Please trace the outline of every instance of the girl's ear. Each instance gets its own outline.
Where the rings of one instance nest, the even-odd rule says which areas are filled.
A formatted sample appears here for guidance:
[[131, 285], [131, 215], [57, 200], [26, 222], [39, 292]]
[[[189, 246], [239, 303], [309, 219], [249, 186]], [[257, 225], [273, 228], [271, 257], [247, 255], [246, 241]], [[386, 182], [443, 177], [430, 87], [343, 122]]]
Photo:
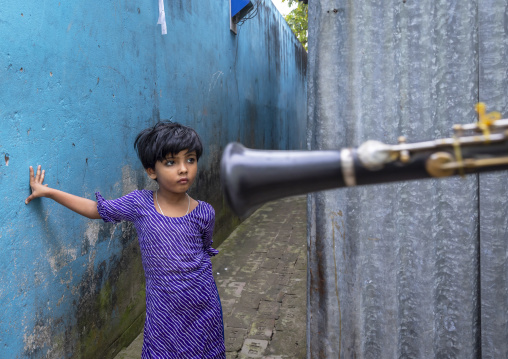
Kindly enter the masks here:
[[146, 168], [146, 172], [151, 179], [156, 180], [157, 177], [155, 172], [152, 168], [148, 168], [147, 170]]

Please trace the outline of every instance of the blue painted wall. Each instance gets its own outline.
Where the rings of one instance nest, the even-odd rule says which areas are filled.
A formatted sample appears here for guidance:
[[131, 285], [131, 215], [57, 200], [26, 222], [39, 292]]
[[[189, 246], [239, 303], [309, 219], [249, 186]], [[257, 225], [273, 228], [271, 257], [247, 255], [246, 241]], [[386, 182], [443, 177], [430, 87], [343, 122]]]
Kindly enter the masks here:
[[0, 358], [99, 358], [111, 356], [137, 334], [143, 323], [144, 283], [135, 234], [130, 224], [111, 225], [85, 219], [47, 199], [37, 200], [25, 207], [24, 200], [29, 194], [28, 166], [42, 164], [47, 171], [46, 182], [52, 187], [90, 198], [99, 190], [107, 198], [114, 198], [138, 188], [153, 186], [146, 177], [132, 147], [135, 136], [142, 129], [161, 119], [172, 119], [194, 127], [202, 136], [206, 148], [192, 195], [211, 203], [217, 212], [216, 241], [220, 241], [238, 221], [224, 204], [219, 185], [218, 165], [222, 149], [229, 141], [239, 141], [251, 147], [273, 149], [297, 149], [305, 147], [306, 117], [306, 54], [270, 0], [260, 0], [258, 16], [244, 24], [235, 36], [229, 29], [229, 1], [173, 0], [165, 2], [168, 35], [161, 35], [157, 0], [87, 2], [82, 0], [68, 2], [7, 0], [0, 2], [0, 214], [0, 304], [4, 312], [0, 319]]

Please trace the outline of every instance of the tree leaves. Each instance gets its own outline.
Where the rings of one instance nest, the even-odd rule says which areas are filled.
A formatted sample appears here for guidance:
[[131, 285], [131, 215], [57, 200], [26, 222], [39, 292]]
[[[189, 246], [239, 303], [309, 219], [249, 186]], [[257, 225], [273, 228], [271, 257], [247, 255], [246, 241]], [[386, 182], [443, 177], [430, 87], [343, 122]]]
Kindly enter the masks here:
[[[308, 5], [298, 1], [297, 7], [284, 17], [286, 21], [297, 38], [302, 44], [307, 51], [308, 49], [307, 45], [308, 37]], [[282, 0], [283, 2], [287, 1], [290, 7], [298, 0]]]

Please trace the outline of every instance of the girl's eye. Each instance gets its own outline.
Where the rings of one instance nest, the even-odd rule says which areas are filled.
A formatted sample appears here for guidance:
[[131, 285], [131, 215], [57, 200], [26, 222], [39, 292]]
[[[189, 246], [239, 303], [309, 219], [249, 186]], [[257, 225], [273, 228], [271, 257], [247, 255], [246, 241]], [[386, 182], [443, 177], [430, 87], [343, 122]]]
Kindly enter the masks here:
[[166, 162], [166, 166], [170, 166], [174, 165], [174, 161], [170, 161], [172, 160]]
[[189, 158], [188, 161], [188, 163], [192, 163], [190, 164], [195, 163], [196, 159], [194, 158]]

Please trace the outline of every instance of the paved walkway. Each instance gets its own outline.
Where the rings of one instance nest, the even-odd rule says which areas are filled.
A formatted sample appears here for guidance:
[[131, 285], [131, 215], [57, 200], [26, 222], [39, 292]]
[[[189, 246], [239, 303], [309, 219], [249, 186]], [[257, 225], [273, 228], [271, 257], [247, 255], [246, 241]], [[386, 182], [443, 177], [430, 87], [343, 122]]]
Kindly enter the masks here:
[[[249, 358], [282, 359], [288, 358], [297, 359], [306, 358], [306, 197], [300, 196], [269, 203], [260, 208], [237, 228], [219, 248], [220, 254], [212, 259], [215, 277], [223, 308], [227, 359], [245, 359]], [[142, 334], [132, 344], [117, 355], [115, 359], [129, 359], [140, 358], [142, 339]]]

